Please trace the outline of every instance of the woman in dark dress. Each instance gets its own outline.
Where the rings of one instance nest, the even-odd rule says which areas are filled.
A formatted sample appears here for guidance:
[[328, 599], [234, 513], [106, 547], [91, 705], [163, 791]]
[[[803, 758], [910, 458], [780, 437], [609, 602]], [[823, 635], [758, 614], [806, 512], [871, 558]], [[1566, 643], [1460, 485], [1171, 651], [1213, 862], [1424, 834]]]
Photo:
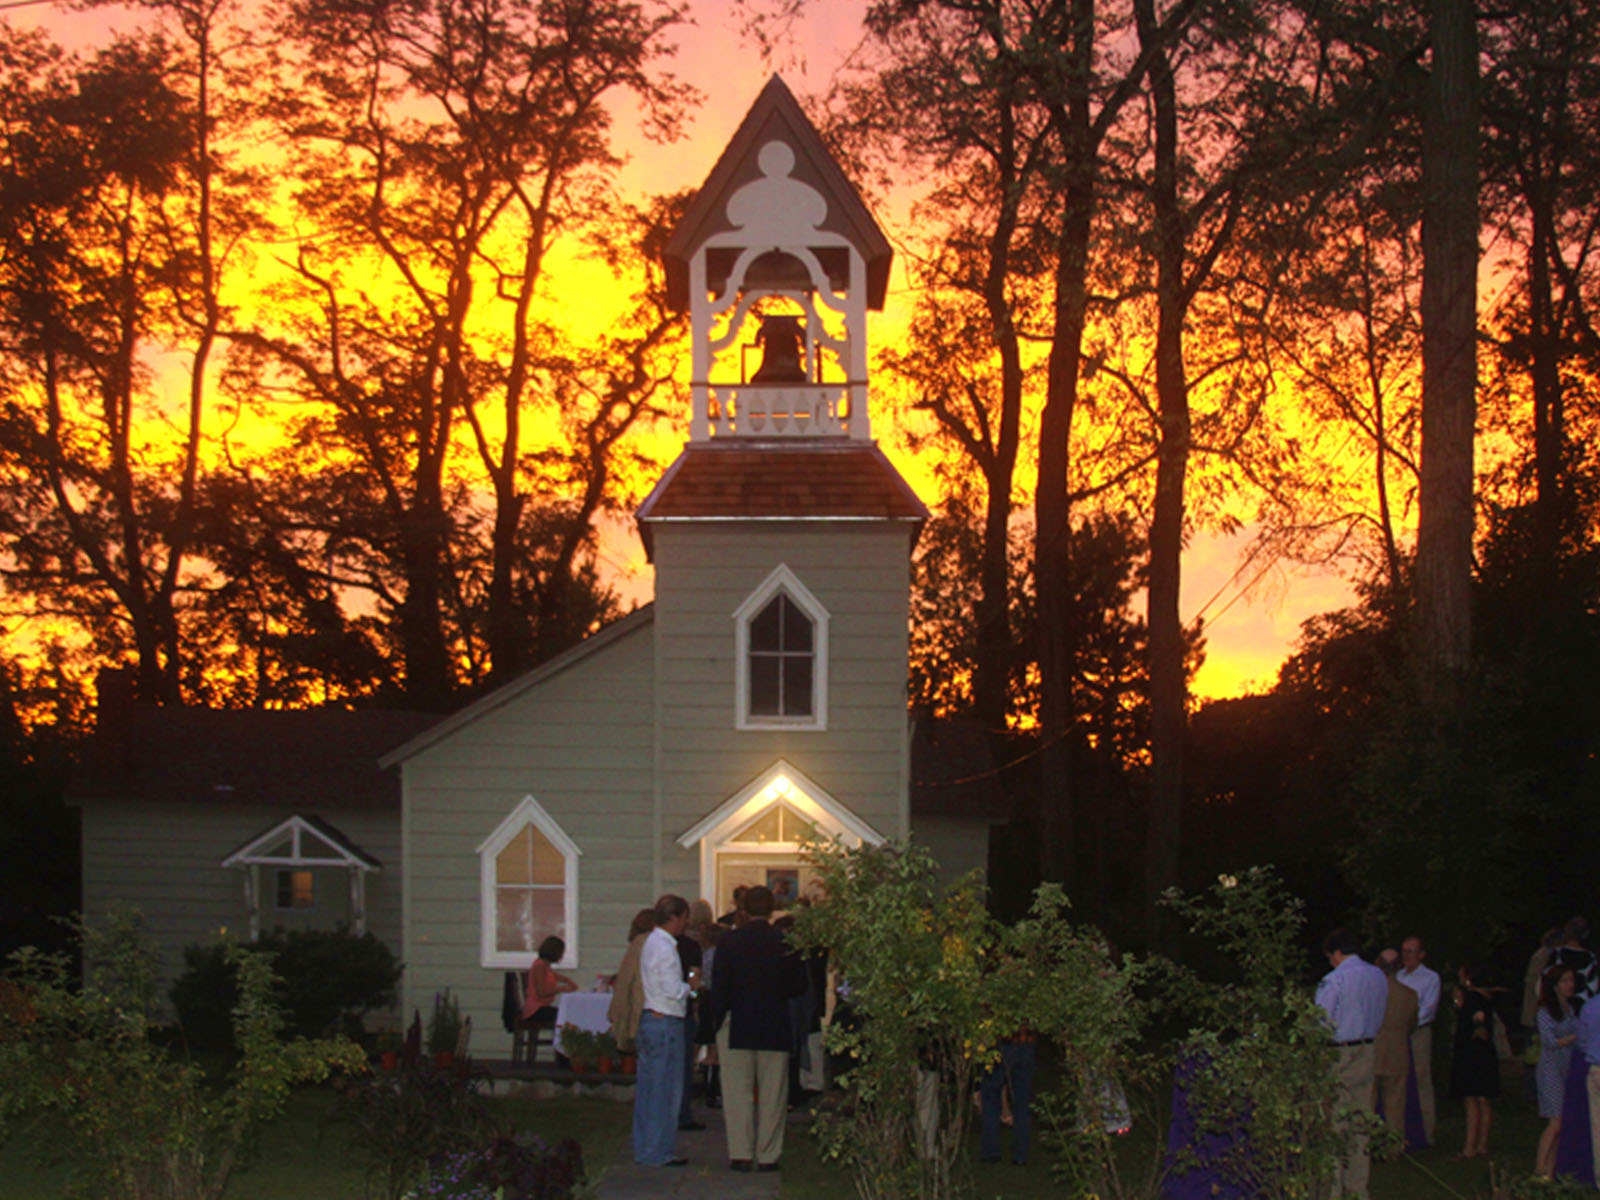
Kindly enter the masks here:
[[1457, 1158], [1485, 1158], [1492, 1117], [1491, 1102], [1500, 1092], [1498, 1057], [1494, 1037], [1495, 1017], [1488, 990], [1487, 970], [1481, 967], [1462, 967], [1459, 974], [1460, 985], [1455, 994], [1456, 1022], [1452, 1061], [1451, 1096], [1463, 1099], [1466, 1110], [1466, 1132], [1464, 1148]]

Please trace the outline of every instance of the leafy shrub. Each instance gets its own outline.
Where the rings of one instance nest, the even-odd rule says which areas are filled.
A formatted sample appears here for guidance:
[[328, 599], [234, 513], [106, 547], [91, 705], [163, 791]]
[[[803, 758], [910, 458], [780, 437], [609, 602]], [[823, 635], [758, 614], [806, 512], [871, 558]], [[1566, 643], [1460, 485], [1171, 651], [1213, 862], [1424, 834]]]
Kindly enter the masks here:
[[75, 1166], [70, 1187], [76, 1195], [134, 1200], [216, 1200], [259, 1125], [280, 1113], [295, 1083], [325, 1079], [333, 1071], [365, 1071], [365, 1056], [347, 1040], [286, 1042], [273, 995], [273, 975], [266, 957], [230, 946], [224, 959], [237, 978], [232, 1024], [239, 1057], [228, 1084], [219, 1091], [196, 1064], [176, 1060], [149, 1037], [157, 992], [154, 952], [131, 911], [119, 911], [103, 930], [77, 924], [85, 964], [81, 981], [68, 956], [24, 950], [11, 957], [10, 976], [28, 1019], [0, 1037], [0, 1143], [23, 1121], [48, 1113], [56, 1119], [38, 1124], [61, 1139], [60, 1156]]
[[[255, 943], [255, 948], [270, 953], [280, 982], [276, 994], [291, 1033], [313, 1038], [336, 1032], [358, 1034], [365, 1013], [394, 1004], [401, 968], [390, 949], [371, 932], [358, 936], [343, 930], [301, 930], [264, 936]], [[193, 945], [184, 950], [185, 969], [169, 993], [190, 1046], [223, 1048], [229, 1045], [229, 1015], [238, 996], [227, 962], [225, 943], [207, 946]]]
[[348, 1128], [349, 1143], [356, 1156], [365, 1162], [367, 1176], [386, 1200], [397, 1200], [426, 1179], [430, 1164], [474, 1153], [500, 1135], [482, 1090], [483, 1075], [461, 1059], [448, 1068], [438, 1068], [420, 1053], [420, 1036], [410, 1040], [396, 1070], [375, 1073], [348, 1086], [337, 1115]]

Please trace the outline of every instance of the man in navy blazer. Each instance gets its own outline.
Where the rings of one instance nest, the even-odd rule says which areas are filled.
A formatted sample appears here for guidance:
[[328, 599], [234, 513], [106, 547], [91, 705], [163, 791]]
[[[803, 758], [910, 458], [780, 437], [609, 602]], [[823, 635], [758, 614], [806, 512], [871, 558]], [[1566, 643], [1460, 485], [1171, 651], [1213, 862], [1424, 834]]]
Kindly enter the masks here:
[[715, 953], [711, 991], [723, 1092], [723, 1109], [732, 1170], [776, 1171], [781, 1154], [787, 1108], [788, 1062], [792, 1039], [788, 1000], [804, 991], [809, 981], [802, 961], [769, 922], [775, 903], [771, 890], [758, 884], [745, 892], [746, 925], [722, 936]]

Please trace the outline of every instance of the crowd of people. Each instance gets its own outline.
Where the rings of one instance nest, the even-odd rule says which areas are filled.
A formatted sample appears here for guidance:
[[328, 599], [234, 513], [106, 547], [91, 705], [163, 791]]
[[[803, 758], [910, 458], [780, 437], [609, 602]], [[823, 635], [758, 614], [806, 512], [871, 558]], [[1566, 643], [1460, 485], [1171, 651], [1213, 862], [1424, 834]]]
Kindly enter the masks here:
[[626, 953], [615, 978], [609, 1014], [614, 1037], [636, 1050], [637, 1066], [632, 1136], [634, 1160], [645, 1167], [678, 1167], [687, 1162], [676, 1150], [677, 1131], [706, 1128], [694, 1111], [692, 1096], [699, 1086], [707, 1106], [722, 1110], [732, 1171], [778, 1171], [789, 1103], [801, 1096], [799, 1073], [816, 1049], [826, 986], [816, 964], [786, 944], [786, 916], [774, 920], [775, 898], [770, 888], [758, 885], [735, 889], [735, 909], [716, 919], [708, 902], [669, 894], [635, 916]]
[[[1585, 1005], [1600, 989], [1600, 964], [1586, 946], [1590, 928], [1581, 917], [1548, 932], [1530, 961], [1524, 981], [1520, 1028], [1509, 1030], [1497, 1007], [1504, 990], [1485, 965], [1460, 966], [1448, 1001], [1454, 1013], [1448, 1094], [1464, 1103], [1465, 1133], [1458, 1159], [1487, 1157], [1495, 1100], [1501, 1093], [1501, 1061], [1511, 1057], [1511, 1033], [1527, 1040], [1525, 1060], [1536, 1064], [1532, 1078], [1539, 1112], [1546, 1122], [1534, 1154], [1535, 1173], [1548, 1179], [1556, 1174], [1563, 1137], [1564, 1122], [1578, 1100], [1586, 1111], [1578, 1173], [1600, 1179], [1600, 1004]], [[1357, 937], [1341, 928], [1328, 936], [1322, 948], [1331, 968], [1317, 986], [1316, 1001], [1326, 1015], [1337, 1052], [1337, 1079], [1341, 1098], [1349, 1107], [1380, 1114], [1401, 1149], [1421, 1149], [1434, 1143], [1436, 1114], [1432, 1037], [1444, 992], [1439, 974], [1427, 965], [1424, 939], [1413, 935], [1365, 961]], [[1340, 1194], [1366, 1196], [1371, 1157], [1364, 1130], [1357, 1128], [1336, 1182]]]
[[[635, 1162], [652, 1167], [682, 1166], [676, 1132], [704, 1128], [691, 1099], [699, 1089], [708, 1108], [721, 1108], [733, 1171], [778, 1171], [788, 1106], [803, 1101], [802, 1071], [822, 1087], [821, 1027], [834, 1000], [824, 956], [797, 952], [785, 938], [792, 917], [774, 917], [776, 898], [766, 886], [736, 888], [734, 909], [716, 918], [709, 902], [668, 894], [635, 915], [610, 1002], [610, 1026], [619, 1043], [638, 1054], [632, 1140]], [[1503, 1059], [1511, 1057], [1511, 1035], [1524, 1040], [1539, 1114], [1546, 1122], [1533, 1155], [1536, 1175], [1576, 1174], [1590, 1182], [1600, 1178], [1600, 1003], [1587, 1004], [1600, 990], [1600, 961], [1585, 945], [1591, 931], [1577, 917], [1547, 932], [1525, 971], [1520, 1020], [1509, 1028], [1498, 1007], [1506, 992], [1483, 965], [1462, 965], [1448, 994], [1420, 936], [1411, 936], [1365, 960], [1358, 938], [1343, 928], [1328, 935], [1322, 948], [1330, 967], [1315, 991], [1336, 1048], [1337, 1095], [1348, 1108], [1379, 1114], [1393, 1134], [1394, 1153], [1429, 1147], [1435, 1140], [1434, 1030], [1444, 1005], [1454, 1015], [1449, 1065], [1448, 1095], [1463, 1102], [1466, 1126], [1458, 1159], [1487, 1157]], [[1034, 1039], [1025, 1028], [1004, 1041], [999, 1057], [980, 1081], [982, 1161], [1000, 1161], [1002, 1114], [1013, 1127], [1011, 1159], [1022, 1164], [1028, 1153]], [[578, 986], [553, 968], [566, 947], [553, 936], [542, 943], [527, 978], [525, 1017], [553, 1015], [557, 996]], [[1336, 1194], [1367, 1196], [1371, 1157], [1365, 1125], [1356, 1127], [1335, 1181]]]

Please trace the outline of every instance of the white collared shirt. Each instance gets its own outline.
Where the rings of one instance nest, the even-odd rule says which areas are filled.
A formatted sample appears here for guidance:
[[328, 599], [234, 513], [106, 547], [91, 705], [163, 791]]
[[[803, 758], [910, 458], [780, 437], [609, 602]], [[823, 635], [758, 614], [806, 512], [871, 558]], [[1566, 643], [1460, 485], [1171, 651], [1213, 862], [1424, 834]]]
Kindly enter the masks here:
[[1441, 991], [1440, 975], [1423, 964], [1419, 964], [1415, 970], [1409, 971], [1402, 969], [1397, 972], [1395, 978], [1401, 983], [1415, 991], [1418, 997], [1418, 1028], [1433, 1023], [1437, 1012]]
[[692, 990], [683, 978], [676, 938], [659, 925], [648, 936], [640, 955], [640, 974], [643, 991], [643, 1005], [645, 1009], [666, 1015], [683, 1017], [686, 1013], [686, 1001]]

